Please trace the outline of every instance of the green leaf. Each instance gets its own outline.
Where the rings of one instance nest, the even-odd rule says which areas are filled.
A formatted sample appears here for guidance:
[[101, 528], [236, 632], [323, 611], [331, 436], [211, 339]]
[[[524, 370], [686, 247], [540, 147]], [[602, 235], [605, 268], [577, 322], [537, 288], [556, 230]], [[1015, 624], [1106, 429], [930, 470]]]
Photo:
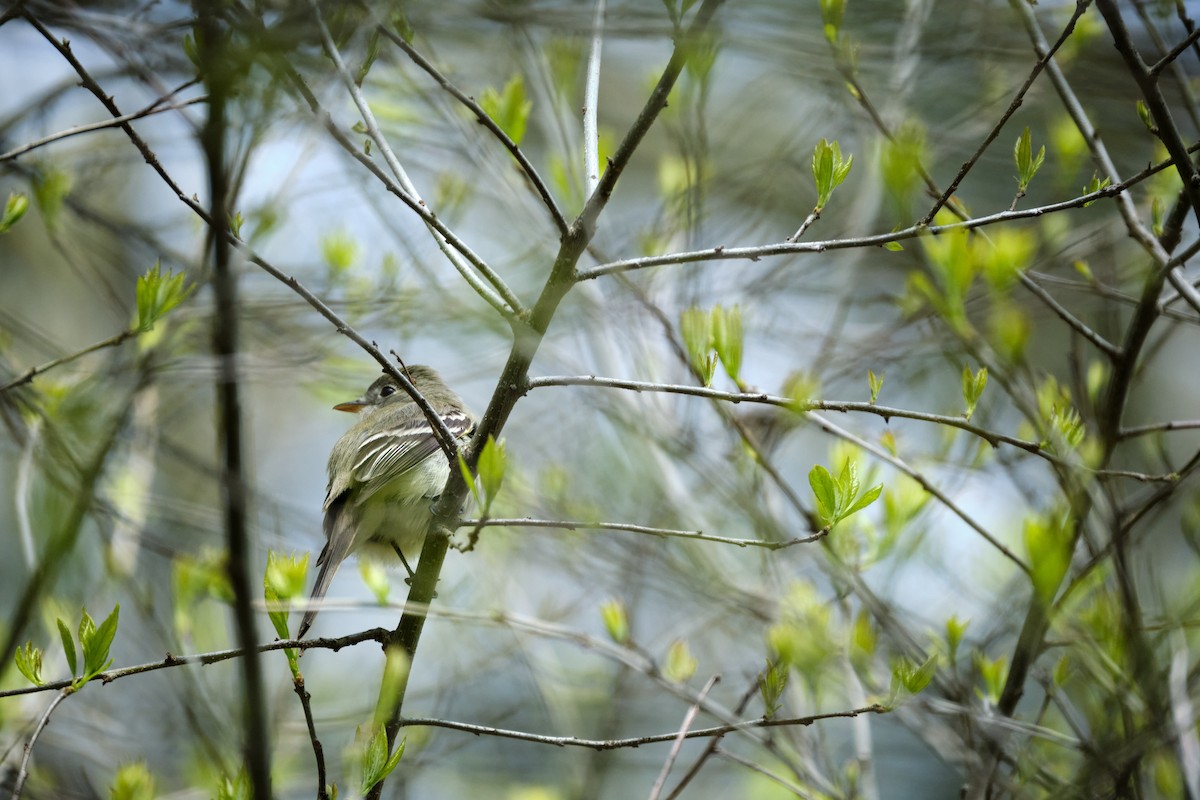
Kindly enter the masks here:
[[960, 621], [955, 614], [946, 621], [946, 638], [949, 660], [952, 667], [956, 663], [958, 648], [962, 641], [970, 621]]
[[802, 370], [795, 370], [786, 377], [781, 388], [781, 394], [790, 399], [789, 408], [796, 413], [802, 413], [811, 409], [815, 398], [819, 396], [821, 388], [818, 377]]
[[95, 622], [87, 611], [83, 609], [81, 615], [81, 619], [78, 628], [78, 640], [83, 647], [89, 642], [96, 629]]
[[47, 171], [38, 173], [35, 177], [33, 183], [34, 198], [44, 221], [48, 227], [55, 227], [64, 202], [70, 192], [73, 182], [71, 176], [67, 173], [56, 169], [52, 169]]
[[225, 774], [219, 779], [215, 796], [216, 800], [253, 800], [253, 788], [248, 774], [243, 766], [233, 778]]
[[399, 762], [404, 751], [406, 742], [402, 740], [393, 753], [389, 755], [388, 750], [387, 738], [385, 729], [381, 727], [374, 734], [363, 752], [362, 761], [362, 779], [360, 793], [364, 796], [368, 794], [375, 785], [389, 776]]
[[[308, 569], [309, 554], [298, 557], [294, 554], [285, 557], [272, 550], [268, 552], [268, 558], [263, 580], [263, 595], [269, 606], [303, 595]], [[291, 638], [288, 626], [289, 612], [284, 608], [268, 608], [268, 617], [277, 635], [283, 639]], [[294, 648], [285, 650], [294, 674], [298, 669]]]
[[1157, 133], [1157, 128], [1147, 107], [1143, 100], [1139, 99], [1136, 103], [1136, 109], [1138, 117], [1149, 131], [1153, 133]]
[[687, 60], [685, 64], [689, 76], [694, 80], [700, 82], [706, 81], [716, 60], [719, 49], [716, 37], [707, 29], [703, 34], [697, 37], [692, 37], [687, 52]]
[[872, 487], [860, 495], [860, 483], [856, 466], [853, 461], [847, 460], [836, 480], [827, 469], [819, 465], [813, 467], [809, 474], [809, 482], [817, 502], [817, 513], [823, 527], [831, 527], [873, 503], [881, 495], [882, 483]]
[[872, 623], [870, 614], [863, 609], [856, 617], [852, 631], [851, 640], [855, 650], [867, 656], [873, 655], [877, 647], [877, 635]]
[[521, 75], [514, 75], [505, 85], [502, 91], [498, 92], [490, 87], [483, 91], [478, 102], [485, 112], [505, 133], [518, 146], [524, 137], [533, 102], [526, 97]]
[[70, 631], [64, 621], [60, 618], [56, 619], [58, 629], [68, 664], [70, 674], [75, 677], [77, 670], [77, 654], [75, 642]]
[[145, 763], [139, 761], [122, 765], [118, 770], [109, 791], [109, 800], [153, 800], [157, 796], [155, 779]]
[[1045, 155], [1045, 146], [1041, 147], [1036, 157], [1032, 156], [1031, 131], [1026, 127], [1014, 146], [1014, 158], [1018, 172], [1019, 191], [1023, 193], [1042, 165]]
[[890, 241], [883, 244], [884, 249], [895, 252], [903, 251], [903, 246], [898, 242], [894, 241]]
[[877, 376], [873, 371], [868, 370], [868, 382], [870, 393], [870, 402], [873, 406], [876, 402], [884, 381], [884, 375]]
[[480, 453], [477, 469], [480, 481], [483, 500], [482, 504], [482, 511], [485, 515], [496, 497], [502, 485], [507, 467], [507, 459], [505, 443], [495, 441], [490, 434]]
[[829, 44], [836, 44], [842, 25], [845, 7], [845, 0], [820, 0], [820, 8], [823, 24], [823, 32]]
[[97, 628], [85, 611], [84, 616], [89, 628], [85, 636], [83, 623], [81, 623], [80, 638], [84, 656], [84, 681], [89, 680], [110, 666], [109, 652], [118, 627], [119, 603]]
[[325, 235], [320, 242], [321, 252], [326, 264], [328, 277], [331, 283], [337, 283], [354, 265], [358, 261], [359, 247], [357, 240], [345, 230], [339, 230]]
[[391, 585], [385, 569], [382, 564], [371, 558], [358, 558], [359, 572], [364, 584], [371, 592], [380, 606], [387, 604], [391, 589]]
[[475, 477], [471, 472], [460, 450], [456, 453], [459, 468], [464, 482], [470, 490], [477, 505], [482, 508], [483, 504]]
[[984, 690], [981, 694], [991, 703], [996, 703], [1002, 695], [1008, 672], [1006, 659], [1002, 656], [994, 660], [989, 659], [978, 652], [975, 656], [975, 663], [984, 684]]
[[1069, 568], [1075, 541], [1073, 524], [1068, 514], [1061, 512], [1053, 512], [1043, 516], [1039, 516], [1026, 520], [1024, 528], [1024, 540], [1031, 571], [1031, 577], [1037, 596], [1041, 602], [1048, 604], [1052, 602]]
[[160, 318], [183, 302], [195, 288], [195, 284], [188, 284], [184, 273], [173, 273], [169, 271], [164, 275], [161, 271], [159, 262], [138, 279], [136, 289], [137, 319], [136, 331], [149, 331]]
[[850, 171], [853, 157], [843, 160], [839, 144], [836, 140], [831, 143], [822, 137], [814, 148], [812, 159], [812, 171], [818, 196], [818, 200], [815, 209], [818, 213], [828, 202], [834, 189], [842, 183]]
[[836, 514], [838, 506], [836, 485], [832, 476], [826, 468], [820, 465], [815, 465], [810, 471], [808, 476], [810, 485], [816, 499], [818, 516], [824, 527], [832, 526], [836, 521]]
[[199, 67], [200, 63], [199, 53], [196, 43], [196, 39], [191, 32], [185, 35], [182, 45], [185, 55], [194, 66]]
[[982, 367], [973, 374], [968, 366], [964, 366], [962, 374], [962, 389], [965, 406], [964, 417], [970, 421], [986, 387], [988, 376], [986, 367]]
[[0, 234], [5, 233], [22, 218], [28, 209], [29, 203], [27, 195], [20, 193], [10, 193], [0, 220]]
[[764, 718], [770, 718], [775, 715], [781, 706], [781, 699], [787, 685], [790, 670], [788, 663], [780, 659], [772, 660], [768, 659], [759, 686], [764, 706]]
[[34, 646], [31, 642], [27, 642], [24, 647], [17, 646], [14, 657], [17, 670], [35, 686], [43, 686], [45, 682], [41, 675], [43, 663], [43, 653], [41, 649]]
[[913, 696], [918, 694], [926, 688], [931, 681], [936, 671], [937, 663], [937, 654], [931, 654], [922, 664], [917, 665], [906, 658], [900, 658], [892, 666], [892, 687], [891, 691], [893, 702], [903, 696]]
[[391, 21], [392, 25], [404, 41], [411, 45], [415, 32], [410, 22], [401, 8], [393, 13]]
[[267, 564], [264, 573], [264, 598], [269, 601], [288, 600], [304, 594], [310, 555], [306, 553], [299, 557], [295, 553], [285, 556], [271, 550], [268, 554]]
[[356, 86], [361, 86], [378, 57], [380, 52], [381, 34], [378, 28], [374, 28], [368, 38], [367, 50], [363, 60], [357, 71], [354, 80]]
[[744, 338], [740, 305], [727, 309], [716, 305], [712, 310], [712, 343], [718, 357], [730, 379], [740, 386], [740, 370], [742, 362]]
[[712, 351], [713, 334], [712, 329], [712, 314], [694, 306], [682, 311], [680, 324], [681, 334], [691, 365], [701, 379], [704, 386], [711, 385], [715, 364], [715, 357]]
[[698, 661], [691, 653], [685, 641], [681, 639], [675, 641], [669, 648], [663, 672], [666, 678], [672, 682], [681, 683], [685, 682], [695, 674], [698, 666]]
[[847, 509], [842, 513], [841, 518], [843, 519], [865, 508], [873, 503], [881, 495], [883, 484], [877, 484], [869, 489], [851, 503]]
[[[1091, 180], [1087, 185], [1083, 187], [1084, 194], [1092, 194], [1098, 192], [1111, 185], [1111, 178], [1107, 177], [1100, 179], [1094, 173]], [[1092, 201], [1083, 204], [1085, 208], [1091, 205]]]
[[611, 599], [601, 605], [600, 610], [603, 623], [608, 634], [615, 643], [623, 645], [628, 643], [630, 636], [628, 621], [624, 605], [619, 600]]

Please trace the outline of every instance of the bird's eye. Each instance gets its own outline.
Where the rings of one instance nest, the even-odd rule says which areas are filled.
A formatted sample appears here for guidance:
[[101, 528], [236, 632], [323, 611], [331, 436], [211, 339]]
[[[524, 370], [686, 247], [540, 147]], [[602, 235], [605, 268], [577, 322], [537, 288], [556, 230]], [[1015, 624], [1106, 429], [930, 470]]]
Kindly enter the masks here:
[[391, 385], [386, 385], [381, 388], [380, 393], [381, 397], [388, 397], [396, 392], [396, 387]]

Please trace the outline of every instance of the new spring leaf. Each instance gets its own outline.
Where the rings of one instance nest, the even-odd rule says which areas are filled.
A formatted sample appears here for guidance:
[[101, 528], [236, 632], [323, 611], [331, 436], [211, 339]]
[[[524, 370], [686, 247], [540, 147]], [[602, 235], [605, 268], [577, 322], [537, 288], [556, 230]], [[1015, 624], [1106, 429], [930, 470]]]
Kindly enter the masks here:
[[188, 285], [185, 273], [162, 273], [158, 262], [145, 274], [139, 277], [136, 288], [137, 320], [136, 330], [144, 332], [150, 330], [159, 319], [186, 299], [194, 288], [194, 284]]
[[843, 160], [839, 145], [836, 140], [831, 143], [823, 138], [815, 146], [812, 159], [812, 170], [818, 195], [818, 199], [815, 210], [819, 212], [828, 202], [834, 189], [842, 183], [851, 169], [853, 155]]
[[1014, 146], [1014, 157], [1018, 172], [1018, 178], [1019, 192], [1023, 194], [1043, 163], [1045, 155], [1045, 146], [1040, 148], [1036, 158], [1032, 155], [1032, 147], [1030, 129], [1026, 127]]
[[868, 506], [878, 498], [882, 490], [882, 484], [878, 484], [860, 494], [860, 484], [855, 464], [848, 461], [836, 479], [826, 468], [820, 465], [814, 466], [809, 474], [809, 481], [816, 500], [817, 513], [822, 525], [827, 528], [831, 528], [839, 522]]

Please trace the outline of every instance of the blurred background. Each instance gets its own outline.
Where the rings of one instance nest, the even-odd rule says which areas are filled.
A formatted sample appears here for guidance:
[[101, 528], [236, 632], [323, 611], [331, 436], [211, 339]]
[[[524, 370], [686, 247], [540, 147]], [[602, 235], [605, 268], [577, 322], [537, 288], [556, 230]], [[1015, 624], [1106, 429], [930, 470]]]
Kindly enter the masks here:
[[[882, 497], [819, 541], [771, 550], [613, 530], [484, 527], [474, 551], [449, 554], [434, 607], [458, 613], [428, 622], [404, 713], [556, 736], [606, 740], [676, 731], [691, 704], [654, 673], [614, 659], [602, 609], [624, 609], [631, 648], [661, 668], [685, 652], [695, 663], [670, 679], [695, 691], [719, 674], [710, 697], [744, 720], [765, 713], [756, 681], [770, 662], [791, 676], [776, 715], [786, 718], [848, 710], [893, 696], [895, 665], [939, 655], [933, 686], [889, 713], [727, 736], [684, 792], [685, 797], [955, 797], [986, 749], [988, 718], [1030, 599], [1029, 577], [969, 522], [1024, 559], [1031, 521], [1049, 519], [1094, 489], [1136, 516], [1129, 524], [1148, 631], [1190, 667], [1188, 622], [1197, 597], [1194, 481], [1159, 499], [1155, 480], [1089, 484], [1096, 408], [1108, 362], [1043, 299], [1016, 282], [1020, 272], [1093, 330], [1119, 344], [1150, 265], [1110, 199], [984, 229], [820, 252], [654, 266], [580, 283], [560, 307], [530, 372], [697, 385], [679, 322], [685, 309], [738, 308], [744, 333], [740, 386], [798, 401], [859, 401], [963, 419], [963, 369], [990, 371], [971, 424], [1036, 443], [1073, 411], [1086, 434], [1056, 451], [1068, 468], [939, 423], [819, 410], [831, 423], [905, 464], [964, 513], [956, 514], [902, 469], [791, 409], [603, 387], [551, 386], [530, 390], [504, 429], [510, 467], [492, 516], [619, 522], [776, 543], [813, 534], [810, 469], [855, 464], [864, 489], [882, 483]], [[45, 678], [68, 676], [55, 622], [122, 609], [112, 657], [117, 667], [233, 647], [214, 411], [213, 306], [202, 221], [176, 194], [207, 204], [194, 50], [192, 7], [175, 3], [29, 3], [0, 27], [0, 197], [27, 195], [29, 212], [0, 237], [0, 386], [0, 480], [2, 636], [46, 648]], [[831, 2], [727, 2], [616, 189], [580, 268], [655, 254], [776, 244], [795, 234], [819, 200], [812, 179], [813, 147], [834, 140], [853, 167], [800, 242], [880, 235], [918, 223], [1003, 114], [1036, 62], [1029, 30], [1055, 41], [1077, 4], [852, 0], [831, 32]], [[437, 368], [478, 414], [487, 407], [512, 342], [508, 325], [456, 273], [420, 220], [333, 140], [281, 71], [290, 64], [357, 148], [379, 161], [304, 3], [232, 3], [225, 10], [245, 67], [230, 110], [229, 147], [237, 231], [254, 254], [300, 282], [380, 348]], [[378, 23], [400, 32], [443, 76], [506, 125], [570, 221], [585, 201], [582, 113], [594, 4], [535, 2], [326, 4], [322, 13], [391, 146], [429, 207], [532, 305], [558, 252], [559, 231], [514, 160], [462, 105], [388, 39], [372, 34]], [[380, 368], [289, 288], [246, 259], [239, 255], [242, 382], [256, 586], [268, 553], [318, 553], [327, 452], [351, 421], [330, 406], [358, 396]], [[240, 673], [231, 662], [153, 672], [86, 689], [59, 707], [34, 752], [27, 797], [106, 797], [120, 764], [144, 760], [164, 797], [212, 797], [215, 776], [237, 772]], [[1003, 763], [1024, 778], [1012, 796], [1106, 796], [1078, 777], [1104, 758], [1106, 703], [1128, 686], [1120, 657], [1100, 670], [1111, 572], [1078, 552], [1055, 646], [1085, 648], [1062, 668], [1056, 651], [1039, 662]], [[385, 797], [624, 798], [648, 794], [670, 745], [598, 751], [410, 726], [404, 758]], [[956, 208], [972, 217], [1072, 200], [1106, 177], [1045, 74], [955, 192]], [[1060, 66], [1124, 180], [1166, 154], [1136, 112], [1137, 90], [1097, 12], [1089, 8], [1059, 52]], [[674, 3], [607, 2], [597, 108], [602, 161], [627, 132], [672, 52]], [[384, 659], [371, 643], [305, 655], [301, 663], [332, 775], [350, 797], [357, 728], [369, 726]], [[1158, 316], [1123, 415], [1126, 426], [1197, 418], [1196, 311], [1176, 302]], [[282, 653], [264, 657], [279, 797], [312, 796], [312, 750]], [[313, 634], [330, 637], [397, 622], [404, 573], [389, 564], [387, 606], [349, 560], [338, 574]], [[1181, 41], [1196, 3], [1120, 3], [1147, 61]], [[171, 105], [130, 123], [158, 160], [153, 168], [119, 127], [98, 128], [12, 154], [59, 131], [112, 118], [30, 17], [60, 41], [123, 113]], [[1123, 442], [1109, 466], [1154, 475], [1177, 471], [1200, 442], [1185, 430]], [[196, 289], [146, 332], [135, 333], [137, 280], [156, 264]], [[49, 695], [0, 698], [0, 747], [11, 770]], [[1141, 797], [1184, 787], [1187, 774], [1168, 736], [1139, 752]], [[1180, 180], [1168, 169], [1136, 185], [1132, 205], [1148, 227], [1175, 208]], [[1197, 58], [1187, 53], [1167, 76], [1190, 143], [1200, 127], [1188, 113]], [[1046, 162], [1019, 202], [1013, 145], [1026, 127]], [[684, 747], [669, 788], [707, 747], [700, 739]], [[22, 382], [27, 369], [106, 345]], [[962, 291], [958, 313], [947, 299], [951, 272]], [[28, 685], [6, 662], [3, 688]], [[739, 388], [718, 368], [714, 388]], [[873, 399], [867, 370], [885, 380]]]

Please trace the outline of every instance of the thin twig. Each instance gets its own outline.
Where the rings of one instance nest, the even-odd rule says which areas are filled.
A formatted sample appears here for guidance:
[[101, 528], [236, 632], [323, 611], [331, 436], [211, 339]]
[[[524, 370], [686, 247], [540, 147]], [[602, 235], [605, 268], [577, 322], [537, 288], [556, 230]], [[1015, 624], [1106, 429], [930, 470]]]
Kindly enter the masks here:
[[[468, 283], [486, 299], [485, 288], [476, 278], [463, 258], [483, 276], [508, 307], [508, 312], [519, 316], [525, 311], [521, 302], [495, 271], [456, 238], [448, 235], [449, 231], [428, 208], [391, 148], [359, 86], [345, 64], [322, 17], [316, 0], [309, 0], [310, 9], [317, 24], [325, 53], [335, 67], [356, 106], [369, 134], [381, 152], [398, 185], [395, 189], [403, 194], [402, 200], [419, 213], [437, 242], [438, 246]], [[325, 122], [327, 128], [333, 129], [332, 119], [327, 116]], [[360, 156], [357, 148], [347, 148], [356, 157]], [[453, 238], [454, 250], [449, 245]]]
[[[580, 271], [578, 280], [586, 281], [612, 274], [643, 269], [660, 265], [681, 264], [705, 261], [736, 260], [758, 261], [763, 258], [808, 253], [822, 253], [833, 250], [873, 247], [879, 247], [927, 235], [936, 235], [960, 229], [971, 230], [1009, 221], [1034, 218], [1072, 208], [1081, 208], [1097, 200], [1122, 194], [1132, 183], [1116, 184], [1067, 200], [1030, 209], [998, 212], [942, 225], [926, 226], [915, 225], [896, 231], [886, 233], [811, 242], [785, 242], [749, 247], [734, 247], [718, 246], [700, 250], [618, 260]], [[1139, 179], [1148, 177], [1149, 171]]]
[[596, 189], [599, 183], [598, 112], [601, 54], [604, 40], [605, 10], [605, 0], [595, 0], [594, 10], [586, 75], [583, 115], [583, 165], [586, 196], [590, 196]]
[[464, 93], [445, 77], [440, 71], [409, 43], [385, 25], [379, 25], [378, 30], [398, 47], [419, 67], [428, 73], [441, 88], [446, 91], [472, 112], [475, 117], [514, 157], [550, 214], [560, 235], [565, 235], [568, 225], [544, 181], [524, 152], [484, 110], [475, 100]]
[[699, 695], [700, 701], [691, 705], [686, 713], [658, 776], [653, 784], [648, 800], [659, 800], [667, 778], [673, 765], [679, 754], [688, 732], [700, 709], [700, 702], [705, 698], [720, 679], [719, 675], [714, 675], [706, 682]]
[[[598, 751], [622, 749], [676, 741], [679, 731], [618, 739], [597, 740], [568, 736], [551, 736], [435, 718], [404, 717], [401, 723], [403, 727], [433, 727], [463, 732], [478, 736], [488, 736], [562, 747], [576, 747]], [[699, 739], [724, 736], [730, 733], [757, 728], [805, 727], [824, 720], [850, 718], [865, 714], [887, 714], [890, 710], [878, 703], [851, 710], [790, 718], [759, 718], [714, 726], [687, 730], [684, 739]]]
[[[63, 56], [80, 77], [82, 85], [98, 99], [114, 118], [124, 116], [111, 96], [105, 92], [76, 57], [67, 41], [57, 39], [30, 11], [27, 5], [21, 4], [19, 8], [22, 16]], [[124, 122], [119, 125], [146, 162], [159, 176], [176, 196], [207, 222], [207, 215], [200, 203], [185, 194], [171, 176], [167, 173], [150, 147], [133, 128], [129, 122]]]
[[1023, 271], [1018, 273], [1019, 280], [1023, 286], [1036, 296], [1056, 314], [1061, 320], [1100, 350], [1111, 359], [1117, 359], [1121, 354], [1119, 348], [1112, 344], [1065, 308], [1049, 293]]
[[39, 719], [29, 739], [24, 746], [22, 756], [14, 783], [14, 788], [11, 800], [19, 800], [29, 773], [28, 768], [34, 745], [48, 723], [50, 716], [60, 703], [74, 692], [69, 688], [65, 688], [56, 694], [52, 701]]
[[[717, 751], [724, 735], [714, 735], [709, 741], [702, 752], [673, 788], [666, 800], [677, 800], [689, 784], [700, 772], [704, 765]], [[743, 714], [751, 699], [759, 694], [764, 673], [760, 671], [754, 678], [741, 697], [733, 712], [739, 716]]]
[[[104, 685], [120, 679], [158, 670], [187, 666], [206, 666], [244, 657], [245, 653], [241, 647], [223, 650], [180, 656], [168, 653], [161, 660], [107, 670], [97, 674], [95, 680], [86, 685], [100, 684]], [[303, 650], [322, 649], [336, 651], [365, 642], [383, 642], [389, 632], [385, 629], [373, 628], [341, 637], [324, 637], [299, 640], [277, 640], [269, 643], [256, 645], [254, 649], [258, 654], [288, 649], [299, 649]], [[67, 679], [38, 685], [0, 691], [0, 698], [34, 694], [66, 688], [72, 684], [73, 680]]]
[[45, 363], [28, 369], [18, 377], [0, 387], [0, 394], [30, 382], [37, 376], [57, 367], [71, 362], [89, 354], [105, 348], [117, 346], [142, 332], [136, 329], [128, 329], [106, 339], [88, 346], [80, 350]]
[[[963, 180], [997, 137], [1005, 125], [1021, 106], [1027, 93], [1052, 57], [1071, 35], [1077, 22], [1086, 10], [1089, 2], [1079, 2], [1056, 42], [1045, 53], [1040, 53], [1037, 61], [1023, 83], [1018, 89], [1008, 107], [967, 161], [962, 164], [959, 171], [923, 218], [920, 224], [929, 224], [938, 212], [954, 194]], [[1010, 210], [1014, 210], [1021, 193], [1019, 193]]]
[[27, 143], [0, 155], [0, 162], [9, 161], [41, 147], [75, 136], [122, 125], [128, 122], [168, 111], [176, 110], [207, 101], [207, 97], [201, 96], [173, 103], [165, 103], [166, 98], [160, 98], [153, 103], [138, 111], [105, 120], [69, 128]]
[[1122, 440], [1154, 433], [1196, 429], [1200, 428], [1200, 420], [1181, 420], [1177, 421], [1170, 421], [1123, 428], [1117, 435]]
[[1162, 57], [1158, 62], [1149, 67], [1149, 74], [1156, 77], [1161, 71], [1174, 61], [1187, 49], [1200, 40], [1200, 27], [1188, 33], [1190, 34], [1182, 40]]
[[736, 546], [742, 548], [753, 547], [774, 551], [821, 540], [828, 535], [828, 528], [824, 528], [812, 535], [780, 541], [768, 541], [757, 539], [733, 538], [710, 535], [700, 531], [690, 531], [611, 522], [591, 522], [567, 520], [549, 520], [529, 518], [491, 518], [484, 520], [462, 520], [459, 527], [523, 527], [568, 530], [600, 530], [625, 531], [667, 538], [681, 538]]
[[307, 691], [303, 675], [297, 674], [293, 679], [293, 688], [301, 703], [305, 721], [306, 727], [313, 750], [317, 773], [317, 800], [328, 800], [329, 796], [327, 789], [327, 777], [323, 746], [317, 734], [311, 704], [311, 694]]

